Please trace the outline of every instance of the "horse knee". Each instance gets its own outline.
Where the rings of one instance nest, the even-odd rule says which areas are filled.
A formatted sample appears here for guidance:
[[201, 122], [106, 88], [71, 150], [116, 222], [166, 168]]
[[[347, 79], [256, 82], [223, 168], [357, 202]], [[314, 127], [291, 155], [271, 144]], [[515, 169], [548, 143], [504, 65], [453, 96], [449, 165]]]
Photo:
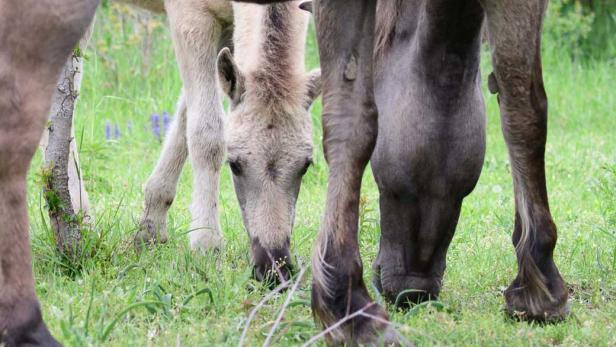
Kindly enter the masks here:
[[0, 81], [0, 90], [8, 91], [5, 95], [0, 95], [0, 110], [8, 112], [3, 114], [4, 118], [2, 124], [0, 124], [0, 178], [9, 178], [17, 176], [25, 176], [30, 165], [31, 160], [37, 148], [42, 132], [45, 118], [43, 109], [39, 109], [34, 112], [10, 105], [10, 100], [6, 100], [5, 97], [11, 98], [12, 93], [18, 94], [21, 92], [14, 88], [8, 85], [8, 89], [3, 88], [2, 81]]
[[162, 180], [157, 177], [151, 177], [147, 182], [144, 189], [144, 194], [146, 203], [152, 208], [164, 207], [165, 210], [169, 208], [173, 202], [175, 195], [175, 185], [170, 185], [166, 180]]
[[324, 139], [324, 149], [326, 160], [331, 164], [335, 162], [348, 162], [352, 164], [364, 165], [368, 162], [376, 144], [378, 129], [377, 119], [378, 113], [376, 106], [373, 100], [368, 100], [358, 103], [353, 103], [346, 99], [343, 103], [347, 107], [342, 107], [335, 112], [325, 111], [323, 115]]
[[510, 54], [510, 49], [502, 48], [498, 51], [494, 53], [493, 60], [494, 75], [498, 87], [498, 91], [501, 101], [506, 101], [514, 100], [517, 102], [535, 103], [534, 107], [543, 113], [547, 110], [547, 99], [543, 87], [543, 83], [541, 71], [541, 62], [535, 47], [530, 47], [524, 52], [518, 52], [515, 54]]
[[[494, 7], [488, 5], [488, 27], [493, 52], [492, 57], [494, 72], [491, 83], [496, 86], [503, 112], [503, 123], [505, 127], [525, 123], [529, 124], [529, 128], [538, 128], [541, 136], [545, 127], [547, 115], [547, 99], [543, 84], [540, 50], [541, 27], [546, 4], [546, 0], [534, 0], [526, 4], [516, 3], [501, 4]], [[503, 18], [504, 14], [513, 11], [520, 13], [513, 21], [508, 21]], [[515, 128], [511, 128], [513, 135], [517, 132]]]
[[[501, 119], [505, 138], [507, 143], [513, 151], [512, 155], [515, 160], [521, 155], [527, 158], [542, 159], [545, 151], [545, 145], [547, 138], [547, 97], [543, 85], [541, 74], [532, 74], [525, 72], [521, 72], [522, 68], [513, 70], [509, 67], [505, 68], [496, 67], [499, 87], [499, 98], [501, 105]], [[540, 65], [534, 68], [540, 70]]]
[[222, 124], [211, 124], [206, 126], [189, 128], [187, 142], [191, 159], [196, 166], [200, 168], [205, 168], [217, 171], [220, 170], [225, 154], [225, 144]]

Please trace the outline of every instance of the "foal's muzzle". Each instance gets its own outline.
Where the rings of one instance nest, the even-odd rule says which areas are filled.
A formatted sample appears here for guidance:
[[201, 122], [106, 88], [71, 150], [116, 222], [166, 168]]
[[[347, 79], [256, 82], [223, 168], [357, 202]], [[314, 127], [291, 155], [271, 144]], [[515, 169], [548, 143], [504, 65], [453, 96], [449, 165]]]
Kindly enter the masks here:
[[253, 276], [259, 281], [261, 281], [273, 288], [282, 283], [289, 281], [293, 272], [293, 268], [291, 263], [290, 246], [288, 240], [283, 247], [267, 249], [261, 245], [258, 238], [252, 239], [252, 253], [254, 265]]

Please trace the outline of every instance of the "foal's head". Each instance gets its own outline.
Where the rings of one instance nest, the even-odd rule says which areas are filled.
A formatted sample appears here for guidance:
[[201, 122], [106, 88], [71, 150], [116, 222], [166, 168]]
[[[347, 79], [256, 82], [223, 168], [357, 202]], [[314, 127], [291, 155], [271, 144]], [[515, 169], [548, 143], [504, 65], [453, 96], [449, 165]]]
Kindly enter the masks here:
[[269, 278], [275, 281], [287, 280], [290, 274], [291, 264], [289, 248], [295, 213], [295, 207], [302, 179], [312, 162], [312, 147], [311, 119], [308, 109], [320, 92], [320, 71], [316, 70], [307, 74], [295, 75], [291, 74], [283, 80], [277, 80], [265, 69], [247, 73], [241, 71], [227, 48], [220, 53], [217, 61], [220, 85], [230, 100], [230, 112], [226, 132], [228, 163], [233, 175], [234, 185], [241, 209], [245, 226], [250, 237], [256, 278], [260, 280]]

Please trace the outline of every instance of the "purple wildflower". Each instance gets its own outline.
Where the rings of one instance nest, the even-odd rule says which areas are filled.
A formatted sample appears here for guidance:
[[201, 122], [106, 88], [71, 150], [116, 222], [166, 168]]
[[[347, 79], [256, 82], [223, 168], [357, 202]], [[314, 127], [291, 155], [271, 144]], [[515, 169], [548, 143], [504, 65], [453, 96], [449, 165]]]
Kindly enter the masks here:
[[163, 114], [163, 130], [165, 135], [167, 134], [171, 123], [170, 117], [168, 112], [164, 111]]
[[106, 140], [110, 140], [111, 138], [111, 125], [107, 120], [105, 123], [105, 138]]
[[118, 124], [114, 124], [114, 137], [115, 139], [119, 139], [121, 136], [121, 134]]
[[151, 121], [152, 131], [155, 137], [157, 137], [160, 141], [161, 137], [160, 120], [160, 116], [157, 114], [152, 114], [151, 117]]

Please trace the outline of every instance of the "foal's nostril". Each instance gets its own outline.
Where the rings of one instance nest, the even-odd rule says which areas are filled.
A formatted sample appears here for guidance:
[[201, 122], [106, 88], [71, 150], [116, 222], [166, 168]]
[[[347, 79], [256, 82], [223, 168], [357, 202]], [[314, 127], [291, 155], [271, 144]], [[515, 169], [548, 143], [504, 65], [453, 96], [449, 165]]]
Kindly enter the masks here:
[[278, 285], [291, 279], [293, 268], [291, 262], [291, 258], [288, 243], [285, 247], [269, 249], [264, 248], [257, 238], [252, 241], [252, 246], [254, 266], [253, 274], [256, 279], [267, 284], [272, 289]]
[[272, 290], [282, 283], [284, 283], [290, 280], [292, 276], [293, 270], [292, 266], [286, 261], [284, 262], [279, 262], [275, 263], [254, 265], [254, 271], [253, 269], [254, 278], [263, 283]]

